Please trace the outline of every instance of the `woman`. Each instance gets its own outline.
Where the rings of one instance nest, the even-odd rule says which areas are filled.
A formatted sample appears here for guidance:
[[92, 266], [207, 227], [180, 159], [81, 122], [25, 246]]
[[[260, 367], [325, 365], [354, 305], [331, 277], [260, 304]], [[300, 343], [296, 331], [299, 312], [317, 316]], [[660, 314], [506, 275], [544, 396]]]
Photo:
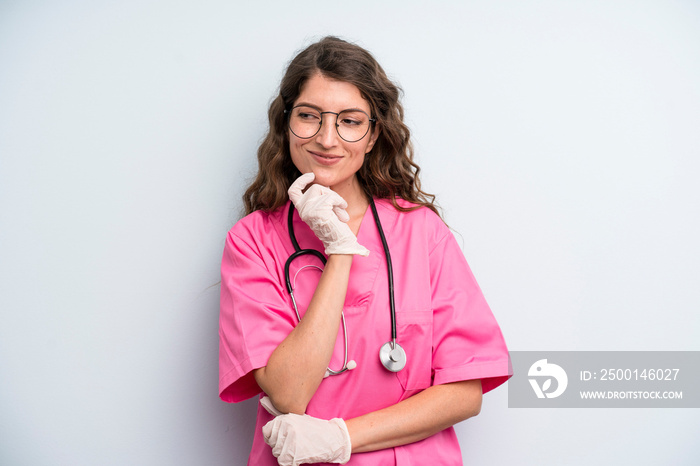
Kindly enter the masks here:
[[[356, 465], [463, 464], [453, 425], [479, 413], [482, 394], [503, 383], [510, 375], [508, 353], [499, 328], [451, 232], [441, 220], [430, 196], [421, 190], [398, 90], [367, 50], [329, 36], [305, 49], [291, 61], [269, 112], [270, 131], [258, 151], [259, 173], [244, 195], [247, 215], [230, 230], [223, 255], [220, 330], [220, 394], [223, 401], [235, 402], [261, 395], [250, 465], [345, 463]], [[287, 224], [291, 208], [291, 227], [300, 248], [326, 252], [327, 263], [308, 253], [293, 260], [285, 274], [285, 263], [295, 250]], [[395, 341], [390, 303], [395, 301]], [[285, 285], [287, 275], [294, 290], [292, 298]], [[392, 299], [388, 281], [393, 280], [394, 295]]]

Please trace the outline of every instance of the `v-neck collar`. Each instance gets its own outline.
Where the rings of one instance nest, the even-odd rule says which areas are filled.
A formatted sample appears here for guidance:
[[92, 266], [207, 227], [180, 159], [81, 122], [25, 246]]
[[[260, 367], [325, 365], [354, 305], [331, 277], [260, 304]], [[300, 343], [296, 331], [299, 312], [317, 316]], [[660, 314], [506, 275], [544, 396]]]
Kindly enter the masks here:
[[360, 224], [357, 235], [358, 243], [362, 245], [361, 238], [365, 235], [364, 230], [368, 229], [367, 224], [370, 221], [367, 216], [372, 217], [371, 222], [374, 226], [375, 220], [371, 212], [371, 207], [368, 201], [368, 204], [360, 222]]

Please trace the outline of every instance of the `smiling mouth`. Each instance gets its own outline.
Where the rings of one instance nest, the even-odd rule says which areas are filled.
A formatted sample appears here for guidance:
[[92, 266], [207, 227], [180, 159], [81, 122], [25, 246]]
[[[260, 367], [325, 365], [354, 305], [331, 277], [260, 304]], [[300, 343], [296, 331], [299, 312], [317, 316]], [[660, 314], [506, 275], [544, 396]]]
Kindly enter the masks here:
[[328, 160], [333, 160], [341, 158], [341, 156], [338, 156], [330, 154], [324, 154], [316, 152], [310, 152], [314, 155], [321, 158]]

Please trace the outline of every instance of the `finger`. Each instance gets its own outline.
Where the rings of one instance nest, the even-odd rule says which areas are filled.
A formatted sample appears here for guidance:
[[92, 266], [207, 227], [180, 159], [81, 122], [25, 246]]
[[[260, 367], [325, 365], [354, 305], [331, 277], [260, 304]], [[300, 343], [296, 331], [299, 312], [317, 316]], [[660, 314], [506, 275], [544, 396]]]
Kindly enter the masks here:
[[283, 414], [283, 413], [276, 409], [271, 400], [268, 396], [265, 396], [260, 399], [260, 403], [266, 411], [270, 414], [274, 416], [278, 416]]
[[346, 200], [342, 198], [342, 196], [334, 191], [329, 189], [328, 192], [328, 197], [329, 201], [333, 207], [339, 207], [342, 209], [348, 209], [348, 204]]
[[267, 444], [272, 447], [276, 444], [277, 438], [276, 434], [278, 430], [277, 421], [276, 423], [277, 417], [264, 425], [262, 429], [264, 439]]
[[302, 175], [294, 181], [288, 190], [288, 194], [290, 198], [296, 205], [297, 201], [301, 198], [303, 189], [316, 178], [313, 172], [311, 172]]
[[277, 458], [280, 465], [284, 464], [284, 458], [281, 456], [285, 448], [289, 448], [288, 444], [289, 438], [289, 431], [290, 427], [285, 416], [275, 417], [274, 424], [273, 433], [268, 444], [271, 447], [273, 456]]
[[332, 191], [328, 188], [317, 184], [311, 184], [303, 195], [308, 198], [313, 198], [320, 197], [325, 194]]
[[339, 206], [334, 206], [333, 209], [334, 212], [337, 216], [342, 222], [346, 223], [350, 220], [349, 215], [345, 209]]

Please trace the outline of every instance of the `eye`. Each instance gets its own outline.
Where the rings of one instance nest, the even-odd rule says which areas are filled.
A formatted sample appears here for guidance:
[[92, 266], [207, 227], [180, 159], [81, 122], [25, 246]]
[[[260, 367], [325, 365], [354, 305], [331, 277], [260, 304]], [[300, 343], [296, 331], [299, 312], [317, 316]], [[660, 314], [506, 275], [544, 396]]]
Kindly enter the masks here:
[[311, 112], [298, 112], [297, 117], [303, 120], [317, 120], [321, 118], [318, 114]]
[[364, 113], [355, 111], [351, 111], [349, 112], [341, 112], [338, 119], [339, 124], [350, 127], [358, 126], [362, 126], [367, 123], [368, 117]]
[[355, 126], [360, 125], [363, 123], [360, 121], [349, 118], [343, 118], [340, 123], [344, 125], [351, 126]]
[[317, 122], [322, 118], [318, 111], [312, 108], [306, 107], [296, 107], [293, 112], [293, 117], [299, 121], [308, 122]]

